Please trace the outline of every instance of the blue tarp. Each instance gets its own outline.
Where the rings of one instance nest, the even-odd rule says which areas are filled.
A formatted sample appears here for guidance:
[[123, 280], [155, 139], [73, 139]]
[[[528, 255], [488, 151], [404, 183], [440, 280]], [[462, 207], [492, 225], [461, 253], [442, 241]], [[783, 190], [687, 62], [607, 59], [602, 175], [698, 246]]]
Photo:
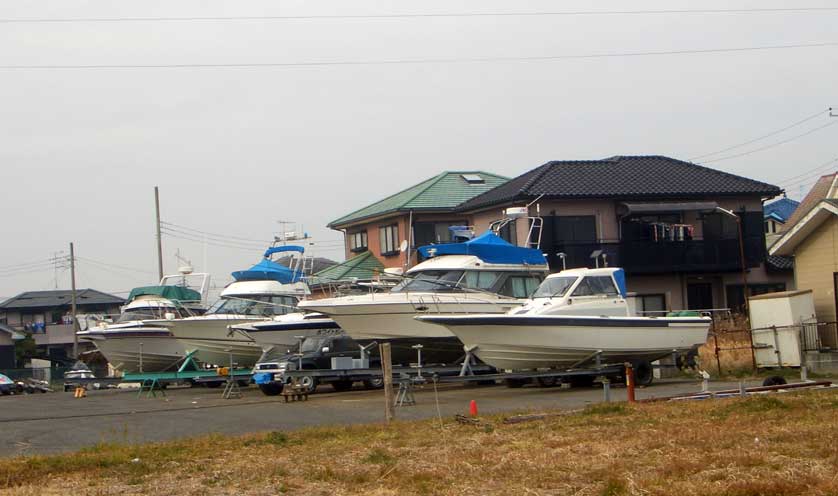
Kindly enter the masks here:
[[286, 246], [281, 246], [268, 248], [264, 254], [264, 258], [269, 258], [272, 254], [286, 252], [295, 252], [304, 253], [304, 247], [295, 245], [290, 245]]
[[424, 258], [446, 255], [471, 255], [476, 256], [486, 263], [507, 264], [546, 265], [547, 262], [540, 250], [515, 246], [502, 239], [490, 231], [487, 232], [471, 240], [461, 243], [453, 243], [423, 246], [417, 249]]

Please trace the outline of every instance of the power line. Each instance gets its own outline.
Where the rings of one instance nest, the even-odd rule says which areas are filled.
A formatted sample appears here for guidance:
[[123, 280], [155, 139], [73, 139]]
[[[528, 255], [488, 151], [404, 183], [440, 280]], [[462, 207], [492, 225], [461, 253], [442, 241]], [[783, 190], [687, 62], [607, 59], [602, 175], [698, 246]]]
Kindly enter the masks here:
[[744, 152], [704, 161], [703, 163], [710, 163], [722, 161], [740, 157], [748, 155], [769, 149], [795, 140], [809, 135], [822, 129], [838, 124], [838, 121], [833, 121], [803, 133], [780, 141], [758, 148]]
[[826, 110], [821, 110], [803, 119], [792, 124], [777, 130], [742, 143], [737, 144], [720, 150], [689, 158], [690, 161], [692, 161], [710, 156], [715, 155], [751, 144], [793, 128], [811, 120], [826, 113]]
[[615, 52], [595, 54], [577, 54], [534, 56], [512, 56], [482, 57], [364, 60], [291, 62], [237, 63], [188, 63], [166, 64], [131, 64], [27, 65], [0, 65], [1, 70], [91, 70], [114, 69], [197, 69], [230, 68], [238, 69], [253, 68], [289, 68], [312, 67], [350, 66], [443, 64], [510, 62], [529, 62], [634, 57], [743, 52], [776, 50], [781, 49], [818, 48], [838, 46], [838, 42], [818, 42], [794, 44], [723, 48], [628, 52]]
[[226, 234], [216, 233], [200, 230], [185, 226], [169, 222], [161, 221], [161, 224], [187, 231], [191, 231], [195, 233], [212, 237], [220, 238], [224, 240], [228, 239], [265, 244], [269, 244], [271, 241], [239, 237]]
[[95, 23], [118, 22], [182, 22], [205, 21], [284, 21], [307, 20], [354, 20], [399, 19], [446, 18], [477, 17], [534, 17], [557, 16], [602, 16], [625, 15], [720, 14], [804, 13], [838, 11], [837, 7], [801, 7], [797, 8], [760, 8], [738, 9], [675, 9], [620, 11], [566, 11], [470, 12], [434, 13], [327, 15], [249, 16], [197, 16], [175, 17], [113, 17], [109, 18], [95, 17], [65, 18], [0, 18], [0, 23]]
[[803, 172], [797, 175], [789, 177], [777, 183], [781, 185], [788, 184], [796, 184], [800, 179], [797, 178], [809, 177], [813, 175], [822, 175], [825, 171], [822, 170], [836, 162], [838, 162], [838, 158], [833, 158], [828, 161], [821, 164], [813, 168]]
[[241, 245], [228, 244], [184, 235], [180, 233], [170, 231], [166, 229], [161, 232], [169, 237], [200, 243], [205, 243], [211, 246], [235, 249], [243, 251], [254, 252], [262, 251], [263, 248], [252, 247]]
[[270, 242], [254, 243], [238, 241], [199, 235], [165, 226], [162, 227], [163, 231], [170, 235], [187, 237], [191, 240], [202, 243], [205, 242], [208, 244], [222, 244], [237, 247], [252, 249], [264, 249]]
[[81, 261], [105, 267], [105, 268], [118, 269], [134, 272], [146, 274], [154, 274], [154, 271], [141, 269], [120, 265], [103, 262], [89, 258], [76, 256], [75, 258]]
[[15, 269], [46, 264], [51, 264], [56, 260], [50, 259], [42, 260], [24, 263], [17, 264], [1, 267], [0, 268], [0, 272], [8, 270], [13, 270]]

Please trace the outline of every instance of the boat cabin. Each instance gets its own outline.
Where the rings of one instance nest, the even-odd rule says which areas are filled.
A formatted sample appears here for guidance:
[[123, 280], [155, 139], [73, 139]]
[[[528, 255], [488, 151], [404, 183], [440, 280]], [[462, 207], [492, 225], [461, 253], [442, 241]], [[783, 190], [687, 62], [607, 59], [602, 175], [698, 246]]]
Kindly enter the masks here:
[[629, 314], [629, 307], [626, 300], [625, 274], [622, 268], [604, 268], [592, 269], [582, 268], [562, 271], [548, 276], [533, 294], [531, 301], [513, 313], [517, 314], [539, 314], [550, 315], [557, 314], [611, 316], [624, 316]]

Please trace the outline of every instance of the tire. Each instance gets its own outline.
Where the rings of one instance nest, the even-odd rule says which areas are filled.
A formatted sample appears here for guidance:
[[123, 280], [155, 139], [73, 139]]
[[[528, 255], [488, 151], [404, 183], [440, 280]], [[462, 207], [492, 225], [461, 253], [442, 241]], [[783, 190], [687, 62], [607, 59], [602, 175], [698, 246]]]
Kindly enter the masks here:
[[787, 384], [787, 380], [781, 376], [770, 376], [763, 381], [763, 386], [776, 386], [783, 385]]
[[11, 395], [11, 390], [9, 389], [3, 389], [0, 393], [5, 396], [10, 395]]
[[223, 381], [215, 381], [211, 382], [206, 382], [204, 383], [205, 387], [210, 388], [219, 388], [223, 383]]
[[560, 383], [559, 377], [552, 376], [554, 377], [536, 377], [535, 380], [536, 384], [540, 387], [554, 387]]
[[654, 378], [653, 369], [651, 365], [648, 361], [637, 361], [632, 364], [636, 386], [647, 386], [651, 384]]
[[330, 383], [336, 392], [343, 392], [351, 390], [353, 386], [353, 381], [349, 380], [341, 380]]
[[366, 389], [380, 389], [384, 387], [384, 381], [383, 377], [378, 377], [369, 379], [363, 381], [363, 384]]
[[316, 390], [318, 383], [317, 378], [312, 376], [302, 376], [298, 378], [299, 383], [303, 386], [303, 390], [308, 393], [312, 393]]
[[527, 384], [530, 381], [527, 379], [505, 379], [504, 381], [506, 386], [509, 388], [520, 388]]
[[277, 396], [282, 392], [283, 386], [282, 384], [274, 382], [270, 383], [260, 384], [259, 387], [262, 393], [268, 396]]
[[593, 387], [595, 378], [593, 375], [581, 375], [577, 376], [570, 376], [564, 380], [568, 383], [573, 387]]

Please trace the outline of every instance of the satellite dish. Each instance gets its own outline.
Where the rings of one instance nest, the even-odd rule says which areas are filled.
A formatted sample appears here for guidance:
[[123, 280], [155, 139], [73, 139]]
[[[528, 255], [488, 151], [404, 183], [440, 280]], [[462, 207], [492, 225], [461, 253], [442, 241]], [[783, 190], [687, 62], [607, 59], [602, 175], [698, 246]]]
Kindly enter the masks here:
[[404, 253], [407, 250], [408, 244], [407, 240], [403, 240], [400, 245], [400, 252]]

